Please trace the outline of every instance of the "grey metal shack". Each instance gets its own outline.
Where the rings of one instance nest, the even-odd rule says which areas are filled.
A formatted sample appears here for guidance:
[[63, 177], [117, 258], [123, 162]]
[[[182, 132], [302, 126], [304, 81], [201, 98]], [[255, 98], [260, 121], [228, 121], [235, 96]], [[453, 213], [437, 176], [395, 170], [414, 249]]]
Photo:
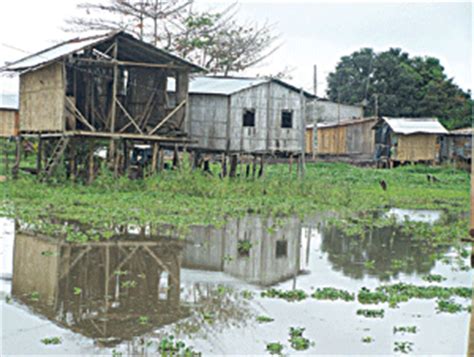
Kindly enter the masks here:
[[[278, 79], [270, 78], [201, 77], [191, 79], [189, 86], [189, 114], [185, 129], [189, 134], [190, 138], [197, 141], [196, 147], [204, 151], [215, 152], [252, 153], [301, 153], [304, 143], [304, 114], [306, 99], [314, 96]], [[168, 88], [170, 93], [174, 92], [174, 87], [171, 82]]]

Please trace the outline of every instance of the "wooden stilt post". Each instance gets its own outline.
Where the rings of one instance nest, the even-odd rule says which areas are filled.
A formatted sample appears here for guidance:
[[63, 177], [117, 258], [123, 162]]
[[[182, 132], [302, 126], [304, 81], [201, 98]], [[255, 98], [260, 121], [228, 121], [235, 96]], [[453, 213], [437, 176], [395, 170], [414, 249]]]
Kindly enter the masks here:
[[9, 156], [8, 143], [6, 139], [4, 142], [4, 153], [5, 159], [4, 157], [5, 163], [5, 175], [7, 175], [9, 171]]
[[174, 148], [173, 163], [173, 168], [179, 168], [179, 155], [178, 146], [176, 143]]
[[[110, 116], [110, 132], [113, 133], [115, 132], [116, 118], [116, 111], [117, 103], [116, 105], [118, 86], [118, 78], [119, 70], [117, 62], [118, 50], [118, 40], [115, 41], [113, 52], [114, 63], [113, 68], [113, 77], [112, 94], [112, 98]], [[115, 150], [115, 142], [113, 138], [111, 138], [109, 152], [109, 162], [114, 163], [114, 157], [116, 153]]]
[[129, 163], [129, 155], [128, 142], [129, 141], [125, 140], [123, 142], [123, 165], [122, 167], [124, 176], [126, 174], [128, 169]]
[[158, 171], [160, 172], [164, 170], [164, 166], [165, 162], [164, 157], [164, 151], [162, 147], [160, 145], [159, 147], [158, 158], [159, 162], [158, 167]]
[[230, 156], [230, 166], [229, 177], [233, 177], [232, 178], [236, 176], [238, 160], [238, 156], [235, 154]]
[[41, 137], [41, 134], [39, 134], [38, 137], [37, 155], [36, 166], [37, 175], [39, 175], [41, 173], [42, 165], [42, 159], [43, 145], [43, 141]]
[[264, 163], [265, 157], [264, 159], [264, 154], [262, 154], [260, 158], [260, 168], [258, 173], [258, 177], [260, 178], [263, 177], [264, 173]]
[[76, 171], [76, 145], [75, 147], [76, 142], [73, 137], [72, 139], [71, 137], [69, 144], [69, 173], [71, 181], [75, 181]]
[[246, 165], [246, 175], [245, 175], [247, 179], [250, 175], [251, 164], [249, 161]]
[[222, 178], [226, 177], [227, 175], [227, 156], [224, 152], [222, 155], [221, 166], [221, 174]]
[[301, 128], [301, 134], [300, 132], [301, 137], [300, 144], [301, 148], [300, 163], [301, 167], [300, 168], [300, 176], [303, 180], [304, 179], [305, 173], [305, 142], [306, 120], [305, 115], [306, 117], [306, 101], [303, 89], [301, 89], [300, 92], [301, 118], [300, 122]]
[[156, 171], [158, 159], [158, 149], [159, 151], [158, 145], [159, 144], [155, 143], [153, 145], [152, 157], [151, 168], [151, 172], [153, 175]]
[[17, 179], [18, 177], [19, 168], [20, 164], [21, 156], [21, 138], [18, 136], [16, 136], [15, 139], [15, 162], [12, 171], [12, 175], [14, 179]]
[[293, 163], [293, 154], [290, 154], [289, 159], [289, 171], [290, 175], [292, 173]]
[[88, 183], [90, 184], [93, 182], [94, 178], [94, 144], [92, 143], [89, 149], [88, 164]]
[[252, 178], [255, 178], [257, 169], [257, 156], [255, 155], [253, 155], [252, 173]]

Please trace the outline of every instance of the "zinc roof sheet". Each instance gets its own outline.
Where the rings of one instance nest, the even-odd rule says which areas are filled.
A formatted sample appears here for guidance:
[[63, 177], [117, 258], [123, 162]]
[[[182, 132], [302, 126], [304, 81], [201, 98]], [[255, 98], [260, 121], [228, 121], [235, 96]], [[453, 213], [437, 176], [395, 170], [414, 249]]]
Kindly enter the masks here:
[[407, 135], [419, 133], [434, 134], [448, 134], [448, 132], [439, 121], [435, 118], [393, 118], [383, 117], [383, 119], [390, 127], [394, 132], [398, 134]]

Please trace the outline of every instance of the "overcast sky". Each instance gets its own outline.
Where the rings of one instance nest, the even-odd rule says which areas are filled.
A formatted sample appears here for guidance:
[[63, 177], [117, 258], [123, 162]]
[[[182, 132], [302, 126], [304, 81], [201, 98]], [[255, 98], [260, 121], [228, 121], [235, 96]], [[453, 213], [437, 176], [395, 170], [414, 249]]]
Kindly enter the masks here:
[[[333, 2], [255, 1], [239, 1], [239, 17], [244, 21], [268, 22], [275, 25], [275, 30], [281, 34], [282, 47], [262, 64], [245, 74], [272, 74], [289, 67], [293, 85], [310, 90], [312, 86], [312, 73], [314, 64], [318, 65], [318, 95], [325, 95], [327, 74], [334, 69], [340, 57], [364, 47], [370, 47], [380, 51], [393, 47], [399, 47], [413, 55], [432, 56], [439, 58], [449, 76], [464, 89], [473, 88], [472, 53], [473, 11], [471, 1], [445, 3], [420, 1], [415, 3], [389, 2]], [[0, 64], [6, 61], [12, 61], [73, 36], [62, 31], [64, 20], [75, 13], [75, 6], [81, 0], [24, 0], [6, 1], [0, 2]], [[15, 80], [0, 78], [0, 93], [14, 92], [17, 87]], [[201, 8], [218, 8], [235, 1], [196, 1]]]

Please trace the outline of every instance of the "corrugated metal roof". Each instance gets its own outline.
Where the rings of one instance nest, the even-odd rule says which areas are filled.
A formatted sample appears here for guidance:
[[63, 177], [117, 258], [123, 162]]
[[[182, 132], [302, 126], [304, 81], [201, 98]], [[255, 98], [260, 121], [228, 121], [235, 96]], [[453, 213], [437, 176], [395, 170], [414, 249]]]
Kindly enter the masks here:
[[316, 124], [318, 128], [325, 128], [342, 126], [355, 125], [372, 121], [375, 121], [379, 118], [373, 117], [369, 117], [367, 118], [349, 119], [345, 119], [338, 122], [329, 122]]
[[383, 117], [382, 119], [386, 122], [395, 133], [400, 134], [407, 135], [419, 133], [434, 134], [448, 134], [448, 132], [436, 118], [393, 118]]
[[[191, 79], [189, 86], [189, 94], [196, 94], [223, 95], [228, 96], [243, 90], [272, 81], [292, 90], [299, 92], [301, 90], [290, 84], [275, 78], [247, 78], [235, 77], [199, 76]], [[175, 91], [175, 80], [169, 80], [167, 89], [170, 93]], [[311, 93], [305, 92], [304, 93], [306, 97], [314, 97]]]
[[[230, 95], [245, 89], [264, 83], [268, 82], [268, 79], [256, 78], [244, 78], [222, 77], [193, 77], [189, 84], [189, 94], [194, 94]], [[175, 92], [175, 82], [174, 79], [168, 81], [168, 92]]]
[[14, 71], [29, 68], [41, 66], [41, 65], [63, 57], [69, 54], [71, 54], [86, 48], [97, 43], [99, 43], [109, 38], [112, 34], [108, 33], [107, 34], [98, 36], [90, 37], [82, 39], [76, 39], [65, 42], [52, 47], [27, 57], [3, 67], [2, 70]]
[[[138, 53], [142, 54], [146, 52], [154, 56], [165, 57], [174, 62], [174, 61], [188, 66], [197, 71], [208, 71], [205, 69], [171, 53], [140, 40], [129, 34], [124, 31], [119, 30], [110, 32], [103, 34], [82, 38], [76, 38], [56, 45], [7, 65], [1, 68], [0, 71], [21, 71], [27, 69], [36, 68], [60, 59], [66, 56], [100, 44], [103, 42], [110, 41], [118, 36], [129, 44], [138, 43], [143, 46], [135, 51], [135, 57]], [[153, 62], [154, 57], [150, 57], [150, 62]], [[119, 52], [121, 51], [119, 45]]]
[[453, 135], [472, 135], [474, 131], [474, 129], [472, 128], [460, 128], [462, 129], [458, 129], [450, 131], [449, 133]]

